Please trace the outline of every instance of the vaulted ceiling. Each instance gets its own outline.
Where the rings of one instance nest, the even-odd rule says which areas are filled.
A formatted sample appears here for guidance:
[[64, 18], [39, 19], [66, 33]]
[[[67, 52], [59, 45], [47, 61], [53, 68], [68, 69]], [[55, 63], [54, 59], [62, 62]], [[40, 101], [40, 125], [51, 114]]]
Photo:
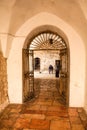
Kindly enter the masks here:
[[[38, 1], [30, 0], [0, 0], [0, 33], [7, 33], [14, 34], [15, 36], [16, 31], [21, 27], [23, 23], [27, 21], [28, 19], [41, 12], [46, 12], [51, 13], [59, 17], [68, 23], [72, 26], [73, 26], [78, 32], [80, 28], [80, 30], [85, 31], [87, 28], [86, 29], [87, 19], [87, 1], [85, 0], [36, 0]], [[84, 28], [83, 26], [84, 24]]]

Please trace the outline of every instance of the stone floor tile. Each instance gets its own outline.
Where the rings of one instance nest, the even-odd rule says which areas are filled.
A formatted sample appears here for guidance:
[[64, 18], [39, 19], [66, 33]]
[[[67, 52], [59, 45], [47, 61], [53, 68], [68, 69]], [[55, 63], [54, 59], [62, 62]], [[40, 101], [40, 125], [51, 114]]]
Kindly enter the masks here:
[[7, 107], [11, 109], [13, 108], [14, 109], [18, 109], [23, 105], [19, 104], [9, 104]]
[[69, 130], [71, 127], [69, 121], [59, 120], [53, 121], [55, 120], [51, 121], [50, 130]]
[[49, 107], [46, 105], [41, 105], [40, 108], [40, 110], [48, 111], [47, 110]]
[[22, 109], [12, 108], [10, 111], [10, 113], [19, 113], [21, 110]]
[[27, 109], [24, 110], [20, 113], [25, 114], [46, 114], [46, 111], [44, 110], [25, 110]]
[[47, 111], [56, 111], [63, 112], [67, 112], [67, 108], [63, 106], [49, 106]]
[[41, 101], [36, 104], [42, 105], [46, 105], [51, 106], [52, 105], [52, 101]]
[[7, 114], [3, 113], [0, 117], [0, 119], [8, 119], [9, 118], [9, 114]]
[[87, 120], [87, 116], [85, 111], [83, 109], [82, 112], [79, 113], [79, 115], [82, 121], [86, 121]]
[[1, 128], [1, 130], [12, 130], [9, 128]]
[[62, 128], [64, 127], [60, 128], [61, 127], [57, 128], [53, 127], [55, 128], [51, 128], [50, 130], [71, 130], [71, 128]]
[[26, 110], [39, 110], [40, 109], [40, 105], [39, 104], [37, 105], [32, 105], [28, 107], [26, 107]]
[[82, 123], [86, 130], [87, 130], [87, 120], [83, 121], [82, 122]]
[[43, 97], [42, 99], [40, 96], [37, 102], [37, 104], [40, 102], [52, 102], [53, 99], [48, 97]]
[[54, 120], [60, 120], [61, 118], [62, 117], [54, 116], [46, 116], [46, 120], [51, 120], [49, 121]]
[[70, 120], [71, 124], [81, 124], [82, 122], [80, 118], [81, 117], [70, 117]]
[[[20, 104], [9, 104], [0, 114], [0, 130], [87, 130], [87, 116], [85, 112], [84, 112], [82, 108], [67, 108], [63, 98], [62, 98], [58, 92], [58, 91], [55, 86], [56, 86], [56, 83], [54, 79], [48, 79], [40, 80], [39, 78], [38, 83], [39, 81], [39, 87], [37, 84], [36, 97], [31, 101], [27, 101], [26, 103]], [[41, 84], [41, 88], [40, 87]], [[41, 89], [41, 91], [39, 90]]]
[[80, 113], [84, 110], [82, 109], [84, 108], [80, 107], [76, 109], [78, 110], [77, 111]]
[[29, 128], [30, 120], [31, 119], [19, 118], [18, 118], [14, 124], [14, 128], [18, 129]]
[[62, 102], [62, 104], [58, 101], [54, 100], [53, 102], [53, 106], [65, 106]]
[[13, 120], [8, 119], [4, 119], [0, 121], [0, 129], [3, 128], [7, 128], [12, 127], [13, 123]]
[[37, 130], [35, 129], [22, 129], [25, 130]]
[[69, 118], [64, 117], [52, 116], [46, 116], [46, 119], [51, 121], [52, 120], [56, 120], [54, 121], [58, 120], [69, 121]]
[[70, 108], [68, 109], [69, 115], [70, 116], [79, 116], [78, 112], [76, 108]]
[[86, 129], [82, 126], [84, 125], [75, 124], [73, 125], [72, 126], [72, 130], [84, 130]]
[[46, 119], [46, 116], [44, 114], [31, 114], [31, 119], [44, 119], [42, 120]]
[[24, 119], [32, 120], [31, 119], [31, 114], [20, 114], [19, 118]]
[[64, 112], [51, 111], [48, 111], [46, 114], [46, 116], [51, 116], [64, 117], [68, 117], [68, 113]]
[[14, 120], [18, 118], [20, 116], [19, 112], [18, 114], [16, 113], [11, 113], [8, 115], [8, 119], [13, 120], [14, 118]]
[[33, 129], [48, 130], [49, 130], [50, 126], [50, 121], [48, 120], [35, 119], [32, 119], [30, 124], [30, 128]]

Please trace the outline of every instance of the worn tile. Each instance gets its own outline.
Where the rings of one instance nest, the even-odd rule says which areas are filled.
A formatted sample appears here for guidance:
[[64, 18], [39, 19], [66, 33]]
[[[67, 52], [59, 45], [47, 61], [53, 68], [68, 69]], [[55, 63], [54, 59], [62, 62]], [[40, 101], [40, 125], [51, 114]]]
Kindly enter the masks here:
[[66, 106], [64, 104], [59, 102], [60, 101], [54, 100], [53, 102], [53, 106]]
[[32, 105], [28, 107], [26, 107], [26, 110], [39, 110], [40, 109], [40, 105], [38, 104], [39, 105], [35, 104], [37, 105]]
[[30, 124], [30, 128], [37, 129], [39, 129], [42, 130], [40, 129], [45, 130], [49, 130], [50, 126], [50, 121], [48, 120], [35, 119], [32, 119]]
[[70, 108], [68, 109], [69, 115], [70, 116], [79, 116], [77, 109], [78, 108]]
[[47, 105], [41, 105], [40, 108], [40, 110], [47, 111], [47, 109], [50, 107]]
[[87, 117], [86, 113], [82, 108], [82, 112], [79, 113], [79, 115], [82, 121], [87, 121]]
[[61, 130], [59, 129], [64, 130], [69, 130], [71, 127], [69, 121], [59, 120], [53, 121], [55, 120], [51, 121], [50, 130], [59, 130], [57, 129]]
[[46, 119], [51, 121], [54, 120], [58, 120], [69, 121], [69, 118], [67, 117], [53, 116], [46, 116]]
[[13, 120], [8, 119], [4, 119], [0, 121], [0, 128], [4, 128], [2, 127], [6, 128], [4, 127], [8, 128], [12, 126], [14, 122], [13, 121]]
[[53, 111], [64, 112], [68, 112], [66, 107], [60, 106], [49, 106], [47, 111]]
[[26, 110], [26, 109], [21, 113], [24, 114], [46, 114], [46, 111], [44, 110]]
[[65, 103], [58, 92], [58, 91], [56, 88], [56, 83], [55, 79], [43, 79], [45, 80], [38, 79], [36, 83], [40, 85], [38, 87], [36, 84], [37, 90], [36, 94], [36, 99], [35, 99], [31, 101], [27, 101], [26, 103], [22, 104], [9, 104], [0, 114], [0, 130], [87, 130], [87, 116], [83, 108], [67, 108], [65, 104]]
[[31, 119], [46, 119], [46, 116], [43, 114], [32, 114], [31, 117]]
[[64, 112], [51, 111], [49, 111], [45, 114], [48, 116], [53, 116], [64, 117], [68, 117], [68, 113]]
[[25, 128], [29, 128], [30, 120], [28, 119], [22, 118], [18, 118], [14, 124], [14, 128], [21, 129]]
[[81, 117], [70, 117], [70, 120], [71, 124], [81, 124], [82, 122], [80, 118]]
[[20, 114], [19, 118], [24, 119], [32, 120], [31, 119], [31, 114]]
[[36, 104], [45, 105], [51, 106], [52, 105], [52, 101], [41, 101]]
[[72, 130], [84, 130], [86, 129], [82, 126], [84, 125], [75, 124], [73, 125], [72, 126]]

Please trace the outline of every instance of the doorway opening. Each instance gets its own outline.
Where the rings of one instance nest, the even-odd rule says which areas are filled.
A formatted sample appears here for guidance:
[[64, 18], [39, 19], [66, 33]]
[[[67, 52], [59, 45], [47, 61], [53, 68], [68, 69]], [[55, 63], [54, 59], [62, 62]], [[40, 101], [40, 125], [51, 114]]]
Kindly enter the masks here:
[[[63, 98], [66, 105], [68, 105], [69, 97], [69, 91], [68, 93], [69, 87], [69, 83], [68, 85], [69, 77], [69, 63], [68, 52], [68, 48], [66, 43], [62, 37], [56, 33], [48, 31], [46, 31], [40, 33], [33, 38], [32, 39], [29, 45], [26, 49], [23, 49], [23, 73], [24, 71], [23, 78], [23, 101], [25, 102], [37, 97], [39, 95], [40, 89], [40, 84], [39, 86], [40, 80], [37, 84], [38, 88], [37, 89], [36, 85], [35, 85], [38, 80], [38, 78], [43, 78], [43, 77], [47, 78], [50, 77], [55, 79], [56, 87], [58, 91], [58, 92]], [[52, 65], [54, 70], [53, 71], [53, 75], [49, 74], [49, 70], [48, 72], [49, 65]], [[56, 67], [58, 69], [58, 73], [56, 69]], [[37, 73], [35, 73], [35, 70], [37, 70]], [[59, 69], [58, 67], [59, 65]]]
[[40, 69], [40, 58], [36, 57], [35, 59], [34, 57], [34, 70], [39, 71]]

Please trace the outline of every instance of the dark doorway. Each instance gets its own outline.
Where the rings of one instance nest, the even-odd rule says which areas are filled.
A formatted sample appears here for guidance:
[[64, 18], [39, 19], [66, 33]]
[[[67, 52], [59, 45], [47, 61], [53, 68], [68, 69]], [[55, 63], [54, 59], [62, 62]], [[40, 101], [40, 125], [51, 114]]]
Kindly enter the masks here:
[[55, 60], [55, 77], [59, 77], [60, 73], [60, 60]]
[[[34, 37], [33, 38], [30, 42], [30, 44], [25, 48], [27, 49], [23, 49], [23, 96], [24, 102], [29, 101], [32, 99], [34, 99], [39, 96], [38, 95], [40, 91], [41, 88], [40, 85], [36, 85], [41, 83], [41, 85], [42, 87], [42, 82], [44, 86], [45, 84], [45, 82], [43, 81], [41, 82], [37, 80], [41, 78], [42, 77], [35, 79], [34, 70], [41, 72], [36, 74], [40, 76], [41, 76], [45, 75], [40, 71], [39, 70], [41, 69], [43, 72], [42, 67], [42, 59], [38, 57], [41, 55], [39, 53], [39, 56], [34, 57], [34, 51], [58, 51], [58, 55], [54, 58], [57, 59], [58, 60], [54, 60], [54, 65], [55, 67], [60, 66], [59, 70], [59, 74], [55, 76], [55, 80], [50, 79], [50, 81], [52, 81], [53, 82], [49, 84], [47, 79], [46, 82], [48, 83], [48, 87], [49, 86], [55, 82], [56, 84], [55, 88], [57, 88], [57, 91], [62, 98], [63, 98], [63, 101], [67, 106], [69, 102], [69, 83], [68, 85], [69, 77], [69, 63], [68, 52], [68, 48], [66, 43], [62, 37], [56, 33], [50, 32], [51, 31], [47, 31], [39, 34]], [[51, 58], [53, 58], [52, 56], [54, 56], [54, 53], [52, 53]], [[49, 78], [49, 74], [48, 77], [46, 78]], [[56, 82], [57, 80], [58, 82], [58, 83]], [[46, 84], [45, 88], [47, 86]], [[45, 89], [48, 90], [48, 89], [49, 88]], [[58, 56], [59, 54], [59, 58]], [[39, 88], [37, 88], [38, 86]], [[44, 61], [45, 63], [45, 60]]]
[[36, 57], [34, 60], [34, 70], [40, 70], [40, 58]]

